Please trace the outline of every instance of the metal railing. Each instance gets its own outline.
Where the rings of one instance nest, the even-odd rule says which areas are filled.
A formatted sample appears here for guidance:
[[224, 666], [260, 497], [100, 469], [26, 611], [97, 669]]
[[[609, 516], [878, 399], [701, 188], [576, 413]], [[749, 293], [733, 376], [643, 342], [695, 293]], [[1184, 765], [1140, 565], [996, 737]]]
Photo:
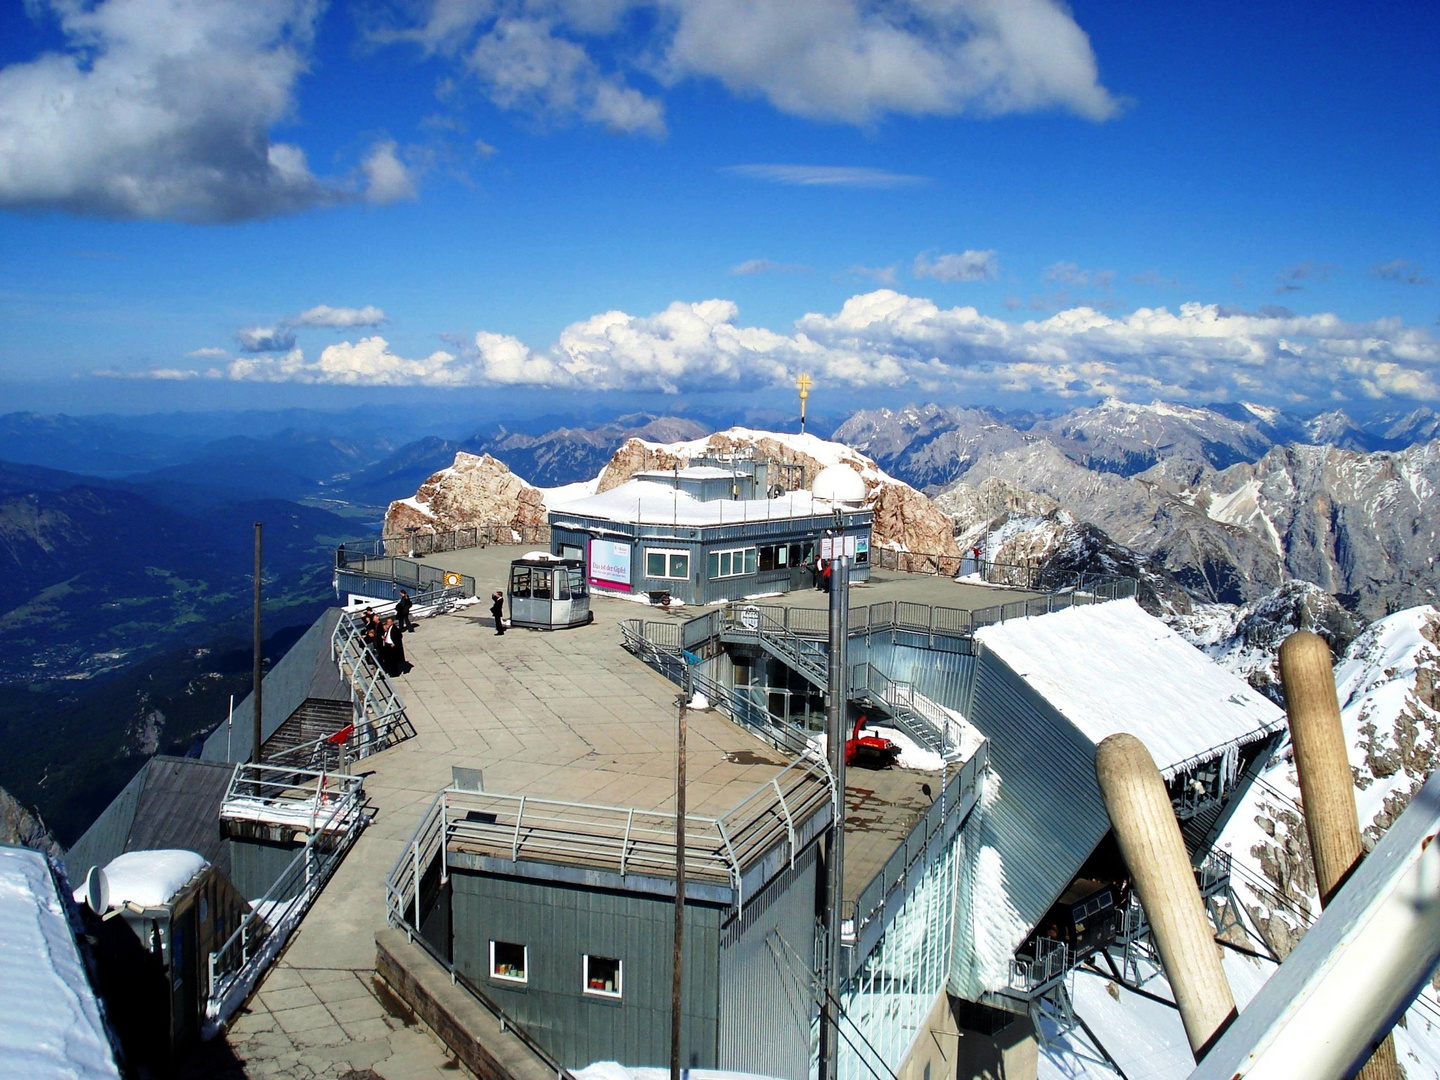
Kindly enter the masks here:
[[417, 529], [370, 540], [349, 541], [339, 546], [336, 552], [336, 568], [344, 568], [344, 559], [392, 555], [421, 557], [435, 553], [501, 544], [533, 544], [548, 547], [550, 543], [550, 528], [549, 524], [521, 526], [500, 522], [490, 522], [442, 531]]
[[898, 727], [923, 747], [952, 760], [960, 756], [964, 743], [959, 726], [969, 726], [942, 706], [920, 693], [912, 683], [895, 681], [869, 663], [850, 665], [849, 690], [850, 698], [870, 702], [886, 713]]
[[414, 735], [414, 728], [406, 714], [404, 702], [397, 693], [362, 633], [362, 622], [358, 617], [342, 611], [332, 634], [331, 657], [351, 688], [354, 730], [345, 746], [353, 757], [365, 757]]
[[988, 765], [988, 742], [982, 740], [971, 755], [951, 775], [922, 818], [890, 856], [875, 877], [863, 887], [854, 901], [847, 901], [842, 906], [842, 944], [851, 947], [850, 971], [856, 970], [877, 943], [894, 913], [909, 897], [917, 881], [929, 867], [927, 855], [933, 842], [940, 837], [946, 824], [966, 802], [964, 793], [976, 788]]
[[[386, 881], [386, 900], [391, 924], [423, 921], [419, 888], [430, 865], [441, 858], [442, 880], [448, 875], [448, 851], [516, 862], [531, 861], [596, 869], [624, 876], [631, 874], [672, 877], [676, 866], [676, 817], [673, 813], [496, 793], [450, 790], [442, 791], [427, 811]], [[798, 855], [797, 829], [833, 797], [828, 771], [816, 760], [801, 757], [775, 773], [722, 816], [685, 815], [685, 863], [687, 880], [727, 886], [734, 891], [736, 908], [743, 909], [743, 874], [753, 861], [781, 843], [789, 843], [791, 861]]]
[[362, 808], [363, 782], [361, 778], [262, 764], [238, 764], [221, 807], [221, 820], [298, 828], [306, 833], [306, 841], [263, 896], [254, 902], [232, 935], [209, 955], [205, 1016], [207, 1024], [222, 1024], [246, 998], [307, 911], [368, 821]]
[[1073, 967], [1071, 950], [1065, 942], [1050, 938], [1040, 937], [1035, 939], [1033, 956], [1017, 954], [1011, 958], [1007, 988], [1029, 998], [1043, 992], [1046, 988], [1063, 979]]
[[828, 648], [820, 638], [793, 632], [785, 623], [790, 609], [744, 604], [731, 604], [724, 607], [719, 627], [721, 631], [750, 636], [815, 685], [824, 690], [828, 680]]
[[1040, 591], [1064, 592], [1069, 591], [1090, 591], [1128, 581], [1131, 591], [1123, 595], [1134, 595], [1135, 579], [1111, 574], [1091, 574], [1075, 571], [1048, 571], [1041, 566], [996, 562], [982, 558], [977, 560], [972, 554], [957, 555], [898, 551], [890, 548], [876, 546], [871, 548], [871, 563], [874, 568], [950, 577], [975, 575], [986, 584]]
[[[345, 563], [341, 564], [342, 555], [337, 551], [335, 573], [337, 584], [341, 575], [365, 582], [381, 582], [413, 592], [416, 603], [432, 603], [431, 594], [437, 594], [448, 588], [458, 588], [462, 596], [475, 596], [477, 585], [474, 576], [458, 573], [402, 556], [357, 554], [345, 557]], [[346, 591], [360, 591], [352, 588]]]

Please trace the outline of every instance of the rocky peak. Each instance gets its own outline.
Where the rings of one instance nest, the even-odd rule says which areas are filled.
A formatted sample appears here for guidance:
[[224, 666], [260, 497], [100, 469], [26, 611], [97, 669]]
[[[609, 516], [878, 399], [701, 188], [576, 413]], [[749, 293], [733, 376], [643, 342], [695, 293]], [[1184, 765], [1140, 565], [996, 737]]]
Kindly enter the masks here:
[[452, 465], [434, 473], [422, 483], [414, 496], [390, 503], [384, 522], [384, 536], [404, 536], [411, 526], [426, 534], [480, 525], [502, 525], [518, 530], [544, 525], [546, 517], [541, 491], [514, 474], [503, 462], [487, 454], [479, 455], [457, 452]]

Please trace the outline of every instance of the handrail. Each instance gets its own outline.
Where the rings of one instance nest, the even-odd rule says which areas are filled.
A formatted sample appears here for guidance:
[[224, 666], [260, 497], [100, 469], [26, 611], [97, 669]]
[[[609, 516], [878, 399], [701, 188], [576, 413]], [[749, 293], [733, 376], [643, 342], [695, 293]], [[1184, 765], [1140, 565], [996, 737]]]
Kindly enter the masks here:
[[1032, 564], [1002, 563], [969, 554], [958, 555], [902, 551], [877, 545], [871, 548], [871, 564], [875, 568], [951, 577], [976, 575], [986, 584], [1054, 592], [1094, 590], [1108, 584], [1120, 586], [1121, 590], [1114, 598], [1133, 596], [1138, 585], [1136, 579], [1121, 575], [1088, 573], [1080, 571], [1048, 571]]
[[341, 612], [331, 639], [331, 657], [350, 685], [355, 729], [347, 743], [347, 750], [353, 746], [356, 757], [365, 757], [414, 735], [414, 729], [405, 711], [405, 703], [397, 693], [361, 631], [360, 620], [351, 613]]
[[406, 555], [413, 557], [448, 551], [502, 544], [542, 544], [548, 547], [550, 540], [550, 525], [516, 526], [507, 522], [486, 522], [449, 530], [417, 529], [413, 532], [385, 535], [377, 539], [348, 541], [336, 548], [336, 569], [344, 569], [342, 559], [353, 557]]
[[368, 820], [361, 807], [364, 781], [360, 778], [264, 764], [237, 764], [221, 806], [221, 820], [307, 825], [305, 842], [260, 899], [254, 902], [232, 934], [208, 955], [208, 981], [205, 1012], [207, 1025], [220, 1025], [238, 1008], [308, 910]]

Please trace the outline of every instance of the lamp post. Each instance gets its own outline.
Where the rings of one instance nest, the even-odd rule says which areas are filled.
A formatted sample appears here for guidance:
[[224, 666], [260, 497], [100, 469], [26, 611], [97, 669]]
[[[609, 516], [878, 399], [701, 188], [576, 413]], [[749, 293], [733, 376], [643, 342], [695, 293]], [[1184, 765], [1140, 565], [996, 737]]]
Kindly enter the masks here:
[[797, 377], [796, 385], [800, 399], [800, 435], [805, 433], [806, 402], [810, 391], [814, 384], [810, 376], [806, 373], [802, 373]]

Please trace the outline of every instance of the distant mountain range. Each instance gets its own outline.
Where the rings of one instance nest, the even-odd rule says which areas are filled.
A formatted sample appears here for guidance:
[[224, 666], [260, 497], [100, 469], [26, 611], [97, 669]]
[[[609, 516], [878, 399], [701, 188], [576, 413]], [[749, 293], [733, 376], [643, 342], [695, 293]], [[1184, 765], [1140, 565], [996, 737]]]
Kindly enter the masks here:
[[[889, 473], [928, 490], [953, 517], [967, 544], [996, 535], [1014, 551], [1027, 523], [1058, 511], [1093, 525], [1173, 576], [1197, 599], [1241, 604], [1255, 599], [1291, 578], [1312, 581], [1369, 619], [1440, 596], [1440, 568], [1435, 561], [1440, 530], [1440, 443], [1434, 439], [1440, 417], [1426, 408], [1361, 426], [1338, 411], [1303, 420], [1256, 406], [1197, 408], [1156, 403], [1146, 406], [1111, 401], [1019, 427], [992, 410], [920, 406], [859, 412], [837, 430], [834, 437], [874, 457]], [[1032, 543], [1027, 554], [1040, 560], [1044, 545]]]

